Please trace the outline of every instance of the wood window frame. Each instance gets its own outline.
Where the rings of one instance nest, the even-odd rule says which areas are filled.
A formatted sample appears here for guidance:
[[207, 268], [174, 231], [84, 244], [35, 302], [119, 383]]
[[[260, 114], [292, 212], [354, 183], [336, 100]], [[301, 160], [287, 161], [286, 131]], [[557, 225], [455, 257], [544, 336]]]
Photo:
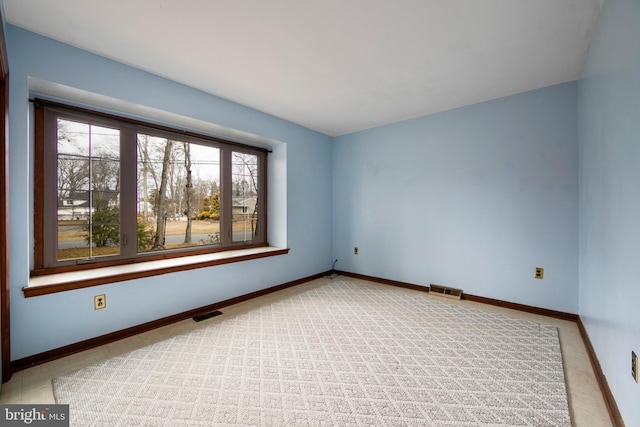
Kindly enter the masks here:
[[[153, 261], [246, 249], [268, 247], [267, 230], [267, 157], [269, 150], [229, 140], [111, 114], [43, 99], [33, 99], [35, 124], [34, 129], [35, 151], [34, 200], [34, 267], [31, 273], [32, 277], [42, 276]], [[47, 115], [58, 113], [67, 116], [77, 116], [103, 124], [115, 123], [141, 133], [150, 132], [156, 135], [169, 135], [181, 141], [192, 142], [224, 148], [225, 153], [236, 151], [245, 153], [256, 154], [259, 159], [259, 180], [260, 214], [257, 234], [259, 238], [257, 242], [232, 242], [230, 237], [223, 237], [221, 245], [198, 246], [176, 250], [167, 250], [138, 253], [134, 256], [99, 260], [86, 264], [51, 265], [45, 252], [52, 249], [50, 225], [46, 225], [54, 213], [51, 204], [46, 202], [47, 186], [51, 184], [51, 166], [46, 163], [53, 161], [47, 155], [46, 144], [52, 144], [50, 131], [45, 125]], [[226, 206], [227, 211], [220, 214], [229, 223], [224, 225], [231, 227], [231, 187], [230, 154], [225, 154], [226, 159], [221, 159], [222, 167], [221, 199], [228, 199]], [[235, 259], [232, 253], [228, 259]], [[243, 261], [247, 257], [238, 257]], [[121, 158], [121, 162], [128, 161]]]
[[11, 377], [10, 320], [9, 263], [9, 254], [8, 221], [9, 165], [8, 157], [9, 153], [8, 140], [9, 70], [4, 32], [2, 10], [0, 10], [0, 141], [0, 156], [2, 164], [0, 175], [0, 229], [0, 295], [1, 361], [2, 365], [1, 379], [3, 383], [8, 381]]

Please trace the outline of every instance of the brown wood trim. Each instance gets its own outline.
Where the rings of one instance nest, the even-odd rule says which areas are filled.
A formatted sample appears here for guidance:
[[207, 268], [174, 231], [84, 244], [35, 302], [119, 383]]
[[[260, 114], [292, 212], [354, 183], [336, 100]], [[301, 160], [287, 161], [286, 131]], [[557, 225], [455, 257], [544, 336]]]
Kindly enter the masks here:
[[37, 106], [44, 106], [72, 112], [81, 113], [85, 115], [123, 122], [134, 125], [171, 133], [176, 134], [180, 134], [189, 137], [201, 139], [213, 142], [221, 143], [228, 145], [265, 153], [269, 153], [271, 150], [262, 147], [246, 144], [217, 137], [158, 124], [135, 119], [77, 106], [44, 99], [37, 98], [31, 101]]
[[[337, 274], [360, 279], [424, 292], [428, 292], [428, 287], [388, 279], [384, 279], [355, 273], [333, 270], [293, 281], [188, 311], [94, 338], [13, 361], [10, 365], [11, 373], [113, 342], [180, 321], [204, 313], [220, 309], [227, 306], [246, 301], [323, 277], [329, 274]], [[525, 305], [471, 295], [464, 294], [467, 300], [504, 307], [576, 322], [589, 356], [597, 380], [602, 393], [614, 427], [626, 427], [594, 350], [581, 318], [577, 315]]]
[[64, 357], [86, 350], [110, 343], [180, 321], [202, 314], [221, 309], [228, 306], [243, 302], [275, 292], [302, 284], [328, 275], [331, 272], [324, 272], [268, 288], [187, 311], [104, 335], [20, 359], [11, 362], [11, 371], [15, 372]]
[[416, 290], [424, 292], [429, 292], [428, 286], [425, 286], [398, 281], [376, 277], [338, 270], [334, 270], [333, 273], [341, 275], [383, 284], [410, 289]]
[[37, 106], [34, 111], [34, 209], [33, 213], [34, 217], [34, 269], [42, 269], [44, 265], [44, 219], [43, 215], [44, 207], [44, 183], [45, 179], [44, 174], [44, 121], [43, 117], [44, 113], [43, 108]]
[[[606, 379], [582, 321], [579, 315], [521, 304], [463, 293], [462, 299], [516, 310], [558, 319], [576, 322], [589, 356], [593, 369], [612, 421], [614, 427], [626, 427], [617, 406], [617, 404]], [[354, 273], [335, 270], [332, 273], [356, 278], [384, 284], [427, 292], [429, 291], [428, 287]]]
[[236, 256], [228, 258], [188, 264], [132, 273], [127, 273], [108, 275], [101, 277], [67, 282], [60, 284], [25, 287], [23, 289], [25, 298], [67, 291], [95, 286], [160, 275], [177, 272], [214, 266], [268, 257], [287, 254], [290, 250], [287, 248], [261, 253]]
[[4, 18], [0, 12], [0, 78], [3, 80], [8, 80], [7, 78], [9, 74], [9, 68], [7, 52], [5, 37], [4, 38], [5, 33], [3, 25]]
[[245, 249], [265, 247], [269, 247], [268, 243], [266, 244], [261, 243], [259, 244], [254, 244], [219, 247], [191, 248], [182, 250], [178, 249], [174, 251], [168, 250], [164, 250], [161, 252], [153, 252], [141, 253], [138, 257], [134, 258], [122, 259], [116, 260], [56, 267], [35, 269], [30, 272], [31, 277], [47, 276], [47, 275], [70, 272], [88, 270], [92, 270], [98, 268], [125, 265], [178, 258], [192, 256], [214, 253]]
[[0, 181], [0, 338], [1, 382], [7, 382], [11, 377], [10, 361], [11, 357], [10, 340], [10, 296], [9, 273], [9, 261], [10, 253], [8, 233], [8, 202], [9, 164], [8, 157], [9, 153], [8, 140], [9, 82], [8, 77], [9, 71], [6, 44], [4, 34], [3, 22], [4, 18], [0, 10], [0, 134], [0, 159], [1, 164]]
[[[578, 321], [579, 315], [547, 309], [516, 303], [494, 299], [468, 294], [462, 292], [462, 299], [485, 304], [497, 306], [549, 317], [572, 321]], [[420, 285], [413, 284], [387, 279], [380, 278], [354, 273], [335, 270], [334, 273], [342, 275], [370, 281], [400, 287], [416, 290], [424, 292], [429, 292], [429, 287]]]
[[525, 312], [544, 316], [554, 318], [571, 321], [578, 321], [579, 316], [575, 314], [542, 308], [516, 303], [468, 294], [463, 292], [462, 299], [475, 302], [502, 307]]
[[[0, 81], [0, 92], [4, 98], [0, 103], [0, 153], [3, 167], [0, 176], [0, 226], [0, 316], [1, 354], [2, 372], [1, 379], [3, 383], [7, 381], [11, 378], [10, 361], [10, 315], [9, 254], [8, 223], [8, 150], [7, 125], [8, 83], [5, 78]], [[1, 15], [0, 18], [0, 33], [2, 33], [1, 22]]]
[[[263, 189], [262, 194], [262, 200], [259, 200], [259, 203], [263, 203], [261, 209], [264, 209], [265, 215], [263, 215], [264, 219], [261, 229], [262, 234], [264, 237], [265, 241], [269, 242], [268, 227], [268, 190], [267, 192], [268, 186], [267, 184], [261, 180], [260, 185]], [[268, 166], [269, 158], [268, 160], [268, 153], [262, 160], [263, 164], [262, 167], [264, 172], [264, 176], [267, 177], [269, 172]]]
[[615, 400], [602, 369], [585, 327], [580, 316], [577, 320], [577, 325], [581, 335], [600, 389], [611, 418], [612, 423], [614, 427], [624, 427], [625, 425]]

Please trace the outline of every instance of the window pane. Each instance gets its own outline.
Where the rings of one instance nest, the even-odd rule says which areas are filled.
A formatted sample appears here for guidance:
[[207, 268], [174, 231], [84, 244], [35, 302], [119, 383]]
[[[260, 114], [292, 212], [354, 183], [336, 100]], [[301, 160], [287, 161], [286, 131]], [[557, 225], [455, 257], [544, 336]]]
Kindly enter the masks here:
[[87, 232], [89, 225], [88, 221], [84, 220], [58, 220], [58, 259], [90, 258], [91, 254], [89, 245], [86, 240]]
[[120, 215], [120, 149], [119, 130], [58, 118], [57, 126], [57, 259], [62, 260], [120, 254], [120, 237], [119, 227]]
[[249, 242], [254, 240], [257, 234], [258, 224], [258, 211], [259, 207], [258, 200], [258, 156], [239, 152], [232, 152], [232, 242]]
[[220, 172], [220, 153], [218, 148], [142, 134], [138, 134], [138, 170], [137, 185], [138, 199], [137, 203], [138, 247], [139, 252], [216, 244], [220, 244], [220, 203], [219, 194]]

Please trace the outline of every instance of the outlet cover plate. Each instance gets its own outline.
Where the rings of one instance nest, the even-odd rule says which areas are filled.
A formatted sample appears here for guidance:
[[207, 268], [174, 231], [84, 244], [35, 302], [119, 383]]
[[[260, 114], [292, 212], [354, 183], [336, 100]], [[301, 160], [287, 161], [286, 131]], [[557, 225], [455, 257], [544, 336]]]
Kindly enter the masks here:
[[94, 309], [97, 310], [101, 309], [106, 308], [106, 295], [104, 294], [100, 294], [102, 295], [98, 295], [94, 296]]
[[638, 368], [638, 358], [637, 354], [633, 351], [632, 352], [632, 367], [631, 372], [634, 379], [637, 384], [638, 382], [638, 373], [639, 375]]

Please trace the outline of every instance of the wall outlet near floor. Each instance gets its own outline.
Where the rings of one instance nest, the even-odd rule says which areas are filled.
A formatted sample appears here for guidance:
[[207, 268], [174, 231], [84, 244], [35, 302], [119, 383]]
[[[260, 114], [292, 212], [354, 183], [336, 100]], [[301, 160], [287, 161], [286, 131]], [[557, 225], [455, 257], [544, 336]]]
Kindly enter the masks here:
[[359, 249], [358, 247], [354, 247], [354, 255], [359, 255]]
[[632, 366], [631, 370], [632, 376], [634, 379], [637, 384], [638, 382], [638, 373], [639, 375], [638, 368], [639, 368], [638, 363], [638, 357], [637, 355], [633, 350], [631, 354], [632, 356]]
[[544, 268], [536, 267], [535, 270], [534, 278], [539, 279], [543, 279], [544, 277]]
[[102, 295], [98, 295], [94, 296], [94, 309], [97, 310], [102, 309], [106, 307], [106, 295], [104, 294], [100, 294]]

